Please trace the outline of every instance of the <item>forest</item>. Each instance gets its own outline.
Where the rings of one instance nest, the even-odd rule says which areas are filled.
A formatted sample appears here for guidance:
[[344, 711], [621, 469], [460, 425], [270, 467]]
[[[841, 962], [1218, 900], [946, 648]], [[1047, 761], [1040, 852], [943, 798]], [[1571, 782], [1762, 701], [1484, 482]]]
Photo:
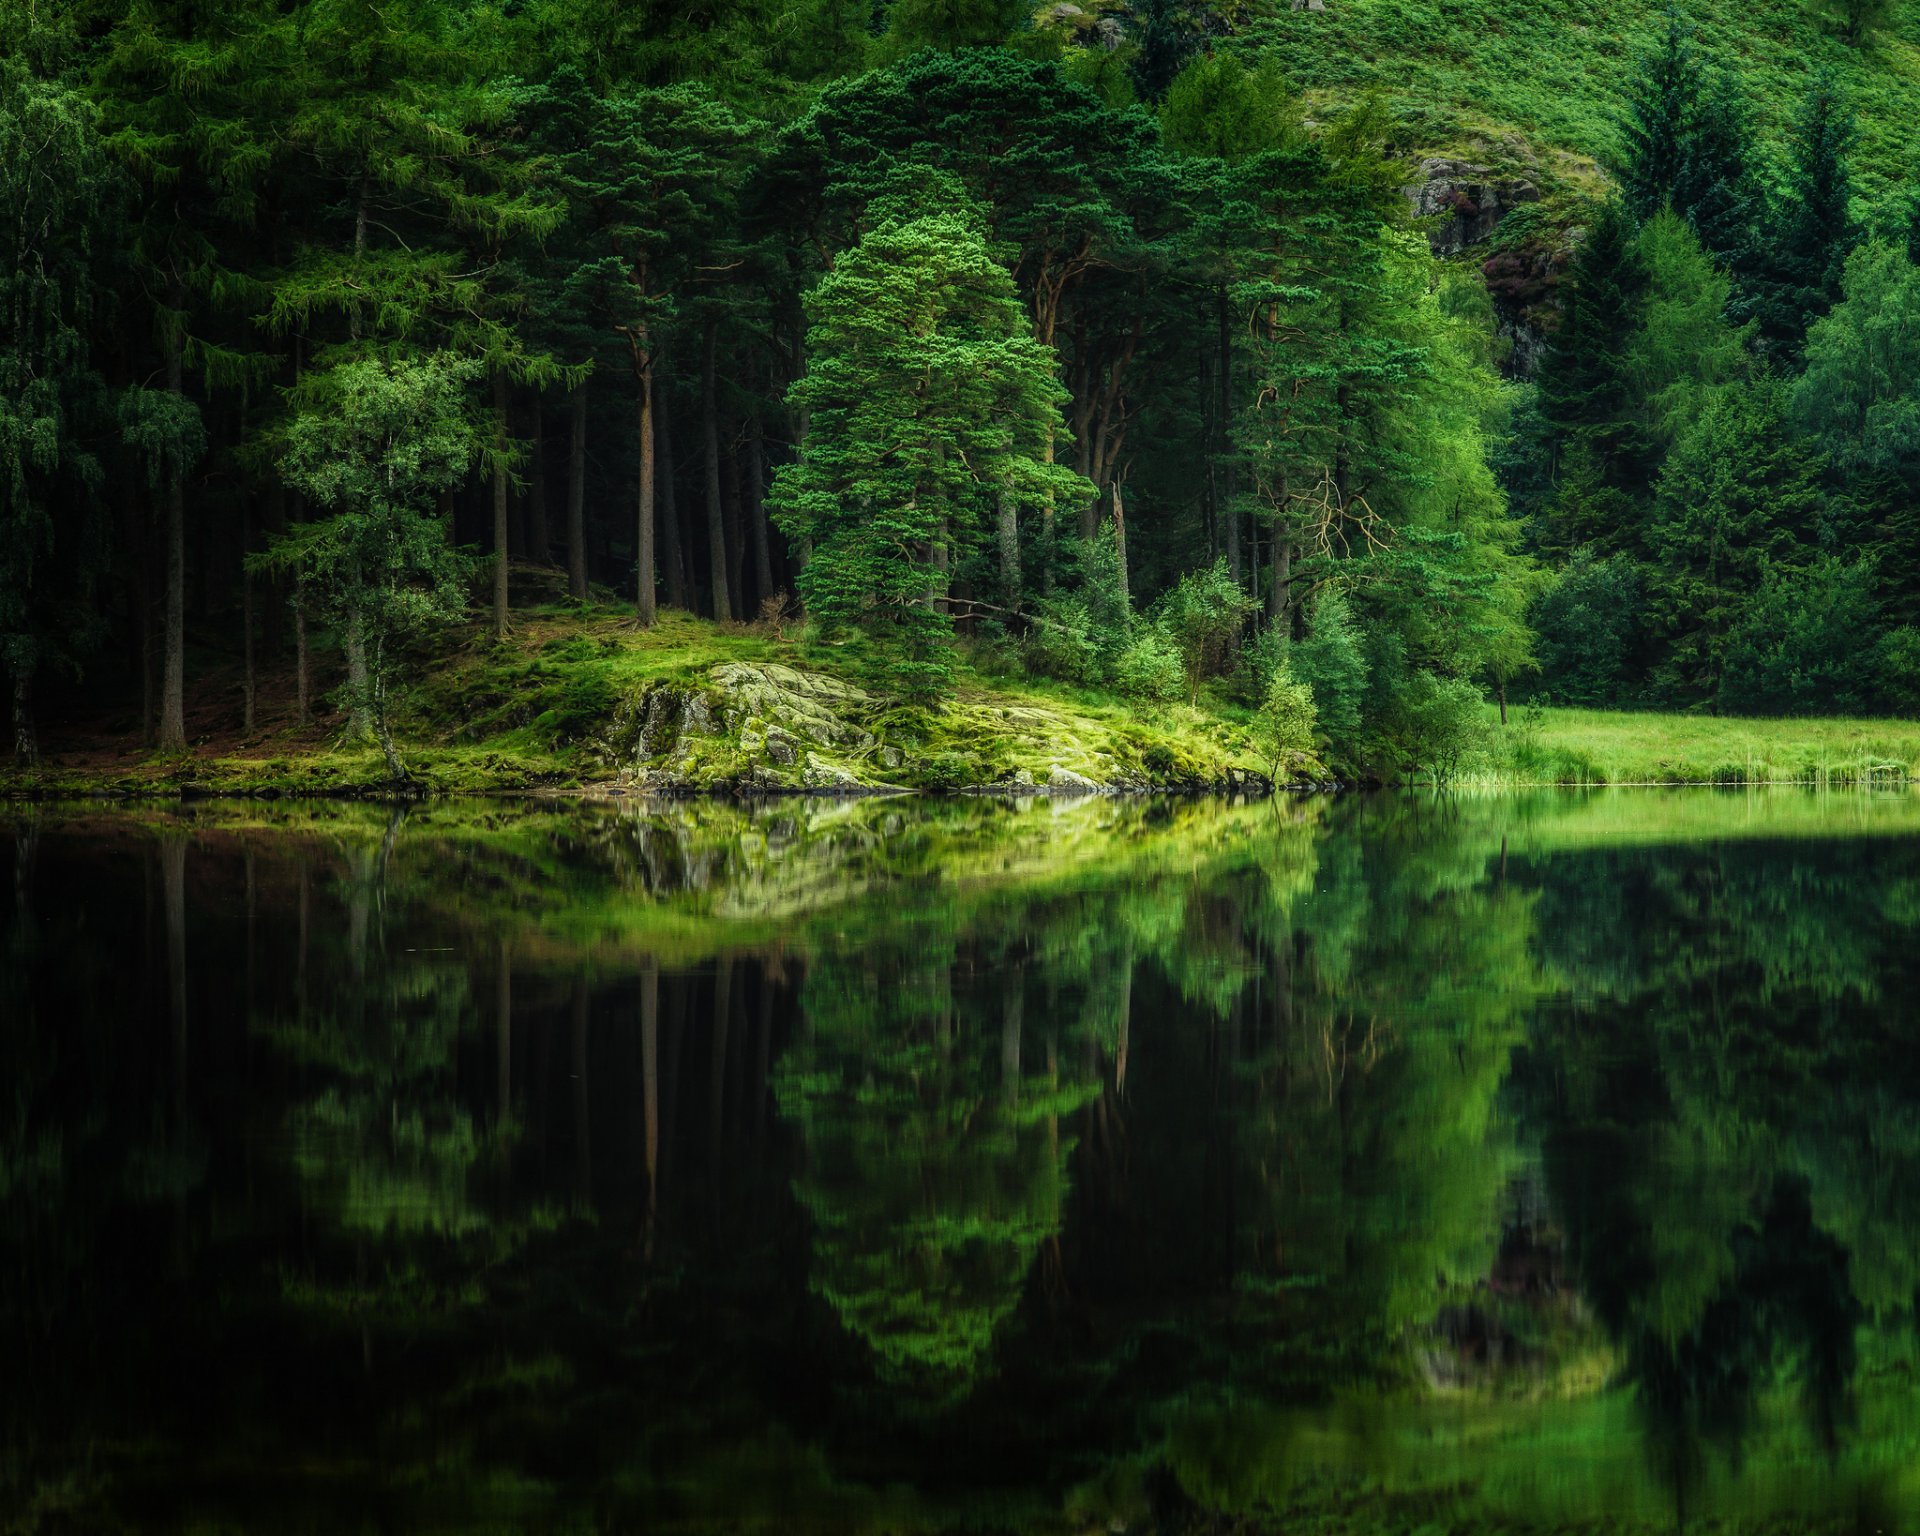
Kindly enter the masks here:
[[[118, 710], [151, 755], [177, 759], [212, 732], [314, 729], [377, 749], [396, 779], [436, 667], [509, 645], [530, 617], [620, 610], [624, 633], [646, 635], [675, 613], [797, 640], [795, 655], [915, 717], [937, 716], [960, 690], [1022, 679], [1154, 715], [1201, 705], [1354, 777], [1457, 760], [1514, 701], [1738, 716], [1920, 712], [1920, 207], [1907, 18], [1888, 0], [1670, 8], [1249, 0], [657, 0], [0, 0], [0, 640], [18, 761]], [[596, 674], [576, 677], [562, 712], [584, 732], [618, 703]], [[1499, 41], [1541, 64], [1529, 90]], [[189, 711], [210, 675], [235, 684]]]

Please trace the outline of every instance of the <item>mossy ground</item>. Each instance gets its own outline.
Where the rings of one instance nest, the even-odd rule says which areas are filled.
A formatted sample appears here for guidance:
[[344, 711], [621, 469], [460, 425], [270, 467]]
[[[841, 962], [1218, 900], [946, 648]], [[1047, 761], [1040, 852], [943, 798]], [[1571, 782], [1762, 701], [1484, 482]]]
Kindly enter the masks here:
[[[702, 686], [721, 663], [780, 664], [837, 675], [833, 655], [808, 647], [800, 625], [718, 624], [670, 609], [644, 631], [618, 602], [547, 602], [515, 609], [508, 639], [496, 643], [486, 625], [468, 625], [403, 658], [394, 682], [393, 721], [408, 776], [421, 793], [578, 790], [618, 776], [600, 746], [617, 704], [648, 684], [665, 681]], [[963, 659], [956, 697], [941, 710], [900, 709], [876, 700], [857, 722], [903, 748], [901, 766], [885, 776], [905, 789], [954, 790], [1009, 783], [1023, 773], [1042, 783], [1055, 765], [1104, 781], [1120, 774], [1161, 784], [1218, 782], [1226, 771], [1265, 773], [1241, 713], [1226, 704], [1142, 706], [1111, 696], [986, 677]], [[343, 739], [343, 715], [331, 700], [319, 703], [310, 725], [297, 723], [291, 667], [278, 661], [259, 677], [255, 730], [243, 731], [237, 671], [230, 659], [210, 658], [190, 669], [189, 753], [168, 758], [143, 747], [130, 709], [48, 727], [40, 768], [0, 767], [0, 795], [378, 793], [392, 787], [384, 763], [372, 747]], [[717, 749], [701, 768], [721, 788], [734, 764]], [[318, 693], [338, 685], [323, 648]]]
[[[476, 623], [405, 659], [397, 682], [396, 727], [409, 777], [421, 793], [581, 790], [618, 777], [600, 746], [616, 704], [650, 683], [675, 680], [702, 686], [721, 663], [780, 664], [841, 676], [831, 652], [808, 647], [800, 626], [722, 625], [671, 610], [643, 631], [619, 603], [550, 603], [518, 609], [505, 643]], [[1269, 770], [1251, 739], [1247, 712], [1221, 690], [1203, 694], [1198, 705], [1158, 704], [974, 669], [963, 654], [956, 695], [942, 710], [908, 710], [872, 700], [856, 723], [901, 749], [901, 762], [883, 776], [904, 789], [961, 790], [1044, 780], [1055, 766], [1095, 780], [1194, 786]], [[1489, 710], [1488, 741], [1463, 778], [1490, 784], [1796, 783], [1837, 785], [1920, 779], [1920, 722], [1857, 720], [1749, 720], [1706, 716], [1516, 707], [1503, 727]], [[37, 771], [0, 766], [0, 796], [380, 793], [392, 788], [383, 762], [371, 747], [343, 741], [339, 710], [326, 705], [305, 728], [295, 722], [291, 670], [281, 664], [262, 672], [255, 731], [242, 731], [235, 672], [230, 663], [197, 667], [188, 709], [194, 749], [178, 758], [145, 750], [125, 713], [49, 727], [45, 760]], [[724, 787], [733, 764], [721, 741], [704, 761], [715, 787]], [[1303, 778], [1330, 777], [1318, 764], [1301, 764]]]

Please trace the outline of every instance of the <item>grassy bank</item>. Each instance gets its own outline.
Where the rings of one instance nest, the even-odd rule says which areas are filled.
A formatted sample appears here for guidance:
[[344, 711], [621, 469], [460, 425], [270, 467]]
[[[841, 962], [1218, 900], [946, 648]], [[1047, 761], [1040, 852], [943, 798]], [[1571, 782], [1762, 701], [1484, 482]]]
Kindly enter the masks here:
[[[636, 703], [657, 687], [710, 691], [717, 668], [793, 668], [846, 682], [845, 670], [787, 626], [718, 625], [674, 612], [642, 632], [619, 604], [549, 603], [520, 610], [504, 644], [477, 625], [408, 660], [395, 716], [408, 773], [422, 792], [633, 789], [641, 782], [630, 748]], [[847, 721], [864, 743], [826, 757], [902, 789], [941, 790], [1045, 782], [1055, 772], [1122, 784], [1215, 784], [1268, 768], [1249, 736], [1247, 712], [1222, 690], [1203, 695], [1198, 706], [1145, 703], [1034, 680], [986, 674], [963, 666], [955, 699], [941, 712], [902, 711], [873, 698], [850, 701]], [[1454, 782], [1489, 786], [1791, 783], [1836, 786], [1920, 779], [1920, 722], [1863, 720], [1741, 720], [1702, 716], [1521, 707], [1502, 725], [1489, 707], [1483, 740], [1462, 758]], [[188, 711], [192, 751], [164, 758], [142, 746], [134, 701], [47, 725], [45, 758], [37, 770], [0, 766], [0, 795], [325, 794], [384, 790], [388, 776], [377, 751], [343, 742], [343, 716], [324, 702], [306, 725], [298, 722], [292, 669], [275, 666], [257, 678], [255, 729], [245, 730], [239, 673], [229, 660], [198, 657]], [[741, 726], [696, 744], [679, 787], [725, 786], [741, 767]], [[799, 772], [767, 779], [767, 788], [804, 786]], [[320, 698], [339, 680], [323, 672], [314, 682]], [[1330, 777], [1318, 764], [1304, 764], [1305, 778]]]
[[1863, 719], [1753, 719], [1665, 713], [1523, 708], [1512, 711], [1506, 727], [1492, 722], [1486, 759], [1468, 777], [1514, 785], [1793, 784], [1830, 787], [1901, 782], [1920, 777], [1920, 721]]

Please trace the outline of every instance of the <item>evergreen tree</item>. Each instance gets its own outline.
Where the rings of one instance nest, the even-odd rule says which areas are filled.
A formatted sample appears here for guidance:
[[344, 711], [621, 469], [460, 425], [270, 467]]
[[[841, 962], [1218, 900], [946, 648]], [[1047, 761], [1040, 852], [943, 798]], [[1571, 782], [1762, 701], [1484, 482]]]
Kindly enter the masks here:
[[1626, 93], [1626, 114], [1620, 129], [1626, 146], [1620, 177], [1622, 198], [1629, 213], [1643, 221], [1670, 204], [1689, 158], [1694, 125], [1699, 110], [1702, 80], [1692, 42], [1693, 32], [1671, 8], [1660, 45], [1646, 57]]
[[1549, 345], [1538, 376], [1539, 408], [1547, 430], [1556, 491], [1541, 538], [1545, 546], [1564, 551], [1589, 542], [1610, 553], [1633, 525], [1634, 499], [1645, 486], [1645, 452], [1628, 351], [1638, 330], [1648, 281], [1629, 215], [1619, 203], [1602, 206], [1571, 264], [1559, 328]]
[[1822, 72], [1813, 79], [1796, 124], [1794, 151], [1778, 222], [1780, 232], [1757, 311], [1769, 349], [1786, 364], [1798, 365], [1808, 327], [1839, 301], [1848, 256], [1863, 236], [1851, 210], [1852, 189], [1849, 156], [1856, 134], [1853, 115], [1832, 75]]
[[395, 647], [407, 634], [462, 613], [468, 563], [453, 548], [437, 505], [438, 494], [464, 477], [477, 455], [479, 439], [462, 394], [481, 373], [479, 361], [434, 354], [389, 364], [369, 359], [343, 362], [307, 381], [288, 436], [281, 472], [327, 516], [297, 525], [276, 539], [259, 563], [294, 570], [321, 610], [341, 623], [348, 637], [350, 718], [372, 733], [395, 781], [405, 777], [387, 716]]
[[938, 698], [950, 677], [948, 587], [956, 556], [978, 540], [991, 509], [1004, 499], [1027, 508], [1088, 493], [1078, 476], [1047, 461], [1046, 439], [1058, 429], [1062, 392], [1053, 379], [1050, 354], [1029, 333], [1012, 280], [991, 256], [979, 218], [950, 183], [923, 173], [939, 201], [916, 206], [901, 196], [877, 204], [874, 227], [808, 295], [810, 370], [789, 394], [811, 422], [799, 459], [777, 474], [768, 503], [789, 538], [811, 542], [812, 553], [798, 584], [823, 639], [857, 634], [874, 677], [893, 692], [919, 700]]
[[102, 465], [95, 446], [111, 425], [105, 382], [92, 356], [88, 332], [108, 315], [106, 267], [123, 204], [123, 184], [106, 156], [92, 108], [69, 84], [37, 74], [21, 55], [0, 59], [0, 314], [7, 318], [0, 330], [0, 667], [11, 677], [15, 754], [29, 765], [39, 756], [32, 698], [36, 677], [48, 667], [74, 668], [98, 636], [100, 615], [94, 588], [105, 564], [108, 528], [102, 509]]
[[1709, 393], [1676, 444], [1660, 475], [1647, 541], [1658, 574], [1650, 591], [1649, 614], [1657, 637], [1668, 649], [1660, 668], [1664, 690], [1680, 701], [1715, 698], [1725, 667], [1727, 641], [1768, 572], [1802, 566], [1816, 548], [1821, 504], [1819, 454], [1788, 430], [1786, 389], [1775, 379]]

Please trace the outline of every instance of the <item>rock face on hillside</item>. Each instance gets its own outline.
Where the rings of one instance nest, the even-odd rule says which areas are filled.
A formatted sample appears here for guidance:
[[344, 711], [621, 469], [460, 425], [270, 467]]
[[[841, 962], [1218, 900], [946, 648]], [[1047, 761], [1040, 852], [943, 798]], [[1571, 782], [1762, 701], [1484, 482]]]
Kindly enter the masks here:
[[[1235, 763], [1247, 761], [1245, 740], [1220, 726], [1218, 750], [1136, 725], [1022, 702], [954, 703], [933, 717], [897, 711], [853, 684], [825, 674], [778, 663], [733, 663], [716, 666], [702, 677], [658, 680], [639, 686], [617, 704], [597, 745], [610, 785], [651, 793], [879, 793], [915, 788], [1067, 795], [1164, 790], [1266, 790], [1267, 778]], [[1301, 764], [1302, 781], [1324, 779], [1318, 764]]]
[[1522, 205], [1539, 201], [1541, 193], [1530, 181], [1516, 178], [1496, 178], [1488, 168], [1457, 159], [1431, 158], [1420, 162], [1420, 181], [1403, 189], [1416, 217], [1440, 219], [1428, 236], [1435, 255], [1448, 256], [1487, 240], [1510, 211]]

